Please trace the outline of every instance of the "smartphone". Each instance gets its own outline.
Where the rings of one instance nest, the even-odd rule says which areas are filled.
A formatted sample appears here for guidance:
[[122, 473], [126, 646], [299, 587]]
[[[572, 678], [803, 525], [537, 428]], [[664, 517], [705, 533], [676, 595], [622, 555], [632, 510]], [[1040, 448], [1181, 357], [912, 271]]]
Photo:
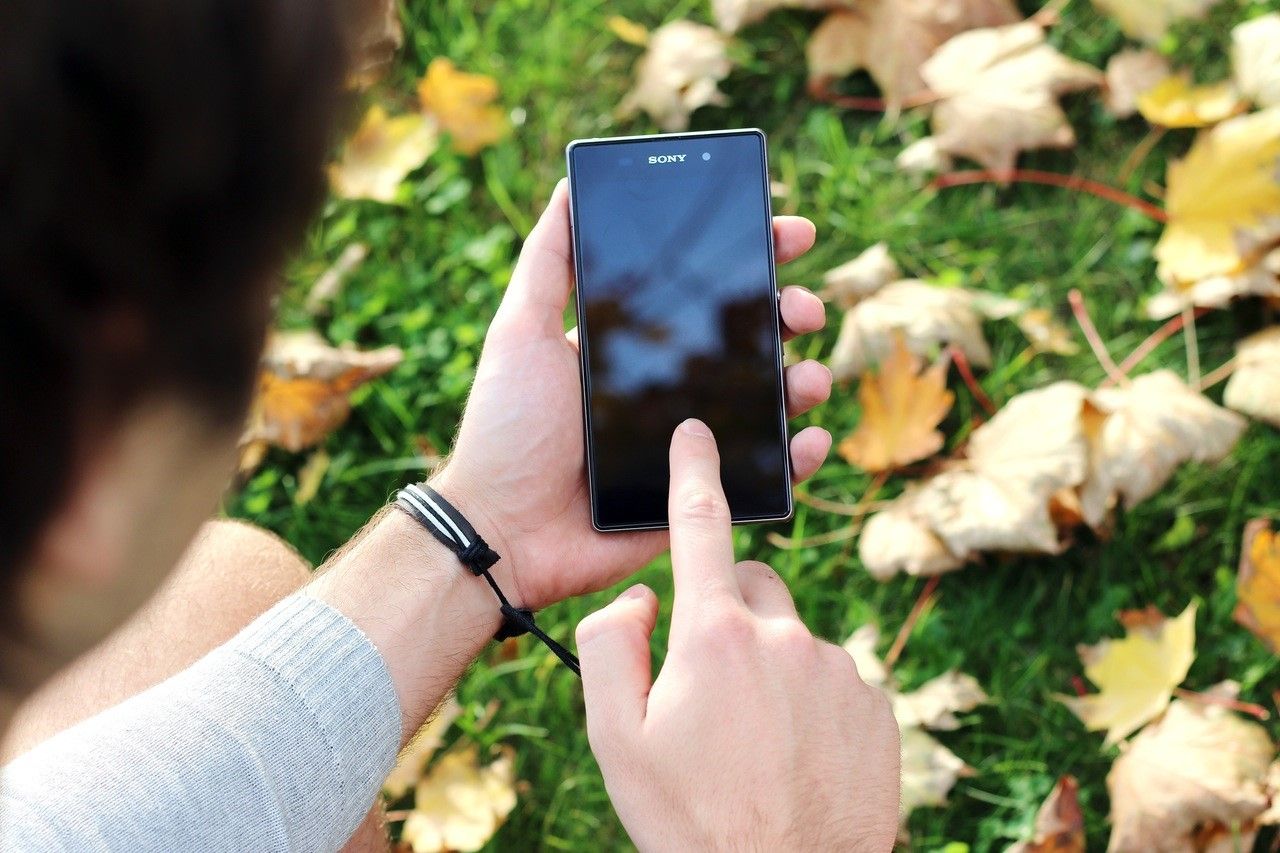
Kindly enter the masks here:
[[674, 428], [688, 417], [700, 418], [713, 430], [721, 456], [721, 477], [734, 523], [786, 520], [793, 512], [779, 310], [765, 135], [756, 129], [576, 140], [567, 146], [587, 469], [594, 528], [601, 531], [659, 529], [668, 526], [669, 447]]

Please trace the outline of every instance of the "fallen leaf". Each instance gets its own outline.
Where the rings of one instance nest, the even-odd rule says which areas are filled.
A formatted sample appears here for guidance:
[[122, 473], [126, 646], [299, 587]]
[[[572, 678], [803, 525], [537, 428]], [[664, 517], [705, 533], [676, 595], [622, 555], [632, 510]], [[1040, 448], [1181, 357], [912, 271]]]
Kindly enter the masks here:
[[1274, 12], [1235, 26], [1231, 32], [1232, 42], [1231, 54], [1234, 77], [1241, 93], [1262, 108], [1280, 106], [1280, 12]]
[[1175, 21], [1186, 19], [1198, 19], [1219, 0], [1093, 0], [1095, 7], [1114, 18], [1127, 35], [1153, 45], [1162, 38]]
[[931, 136], [927, 136], [912, 143], [903, 149], [895, 158], [895, 165], [905, 173], [918, 176], [923, 176], [952, 170], [954, 163], [953, 159], [939, 148], [937, 139]]
[[435, 123], [428, 117], [418, 113], [390, 117], [380, 105], [373, 105], [366, 113], [356, 131], [343, 147], [340, 161], [330, 165], [328, 171], [333, 191], [340, 197], [352, 199], [369, 199], [384, 202], [393, 202], [399, 185], [409, 173], [420, 167], [438, 146], [438, 134]]
[[1035, 351], [1069, 356], [1079, 352], [1079, 347], [1069, 329], [1056, 321], [1052, 312], [1042, 308], [1032, 308], [1024, 311], [1016, 317], [1016, 322], [1019, 328], [1027, 337]]
[[1104, 639], [1094, 646], [1079, 646], [1079, 652], [1088, 678], [1099, 688], [1099, 692], [1078, 697], [1063, 696], [1059, 697], [1083, 722], [1090, 731], [1107, 730], [1104, 746], [1112, 746], [1164, 712], [1170, 701], [1173, 689], [1184, 680], [1194, 658], [1196, 605], [1192, 602], [1179, 616], [1154, 622], [1148, 617], [1143, 624], [1130, 624], [1123, 640]]
[[1079, 787], [1074, 777], [1066, 775], [1060, 778], [1038, 812], [1035, 823], [1035, 835], [1032, 841], [1019, 843], [1008, 848], [1007, 853], [1086, 853], [1083, 817], [1079, 803]]
[[509, 130], [509, 125], [500, 105], [493, 103], [499, 95], [498, 82], [488, 75], [468, 73], [458, 70], [448, 58], [438, 57], [431, 61], [424, 76], [418, 85], [418, 95], [422, 109], [436, 120], [442, 129], [449, 132], [454, 150], [466, 155], [471, 155], [503, 138]]
[[366, 88], [381, 79], [390, 67], [396, 52], [403, 45], [403, 30], [395, 0], [361, 0], [346, 4], [348, 29], [345, 34], [348, 44], [348, 85], [352, 88]]
[[816, 84], [865, 68], [879, 87], [890, 112], [898, 109], [911, 99], [926, 96], [930, 87], [921, 66], [951, 37], [970, 29], [1010, 24], [1022, 19], [1015, 4], [1007, 0], [863, 0], [850, 11], [837, 11], [828, 16], [814, 33], [806, 50], [811, 83]]
[[895, 336], [901, 335], [909, 351], [919, 355], [929, 355], [942, 344], [955, 344], [975, 367], [983, 368], [991, 365], [991, 352], [982, 331], [982, 318], [976, 304], [976, 294], [965, 289], [941, 287], [911, 278], [888, 284], [854, 304], [844, 315], [839, 333], [828, 363], [837, 381], [845, 381], [862, 375], [872, 363], [884, 360], [893, 348]]
[[1161, 719], [1149, 725], [1131, 741], [1116, 760], [1107, 778], [1113, 828], [1108, 850], [1114, 853], [1158, 853], [1203, 849], [1192, 844], [1192, 837], [1202, 825], [1221, 824], [1229, 827], [1249, 823], [1268, 807], [1267, 772], [1275, 750], [1264, 728], [1216, 705], [1174, 700]]
[[349, 394], [361, 385], [394, 369], [404, 359], [401, 350], [394, 346], [366, 352], [332, 347], [314, 332], [291, 332], [273, 334], [262, 360], [256, 395], [241, 442], [242, 448], [250, 448], [261, 441], [294, 452], [319, 443], [326, 435], [345, 421], [350, 412]]
[[1280, 651], [1280, 539], [1272, 530], [1268, 519], [1254, 519], [1247, 523], [1244, 529], [1237, 583], [1237, 606], [1234, 612], [1234, 619], [1259, 637], [1273, 652]]
[[959, 757], [922, 729], [913, 727], [901, 730], [901, 813], [903, 822], [917, 808], [923, 806], [939, 807], [947, 805], [948, 795], [960, 776], [966, 775], [968, 767]]
[[312, 453], [297, 475], [297, 486], [293, 496], [294, 506], [303, 506], [310, 502], [317, 494], [332, 461], [330, 456], [322, 448]]
[[891, 696], [895, 717], [903, 728], [914, 726], [937, 730], [953, 730], [959, 728], [960, 723], [955, 714], [972, 710], [988, 698], [974, 677], [953, 670], [931, 679], [909, 694], [895, 693]]
[[1193, 85], [1189, 75], [1172, 75], [1137, 97], [1137, 106], [1143, 117], [1152, 124], [1172, 128], [1197, 128], [1215, 124], [1244, 110], [1246, 105], [1240, 97], [1233, 83], [1228, 81], [1204, 85]]
[[899, 572], [914, 576], [931, 576], [963, 567], [965, 560], [950, 551], [942, 541], [916, 513], [913, 507], [914, 495], [919, 492], [909, 487], [907, 492], [867, 520], [863, 527], [858, 544], [859, 559], [869, 574], [877, 580], [886, 581]]
[[853, 658], [860, 677], [868, 685], [879, 688], [883, 687], [889, 680], [889, 672], [875, 652], [878, 639], [878, 630], [875, 624], [868, 623], [855, 630], [841, 646]]
[[1247, 425], [1244, 418], [1219, 406], [1185, 384], [1177, 375], [1164, 369], [1136, 377], [1127, 386], [1098, 390], [1090, 397], [1091, 405], [1101, 417], [1087, 422], [1090, 451], [1089, 477], [1079, 491], [1084, 519], [1096, 528], [1119, 500], [1130, 508], [1159, 491], [1180, 464], [1188, 461], [1218, 462], [1232, 450]]
[[1188, 285], [1168, 285], [1146, 303], [1146, 312], [1152, 319], [1164, 319], [1194, 307], [1223, 308], [1233, 300], [1248, 297], [1260, 297], [1280, 299], [1280, 225], [1275, 234], [1277, 248], [1269, 250], [1257, 261], [1238, 273], [1209, 276]]
[[819, 294], [823, 299], [835, 303], [839, 308], [848, 309], [862, 299], [872, 295], [890, 282], [901, 278], [900, 268], [891, 256], [886, 243], [880, 242], [870, 247], [853, 259], [826, 272], [823, 277], [823, 288]]
[[912, 498], [911, 511], [956, 556], [966, 560], [985, 550], [1056, 553], [1062, 550], [1058, 529], [1050, 513], [1050, 500], [1058, 490], [1073, 488], [1083, 481], [1088, 465], [1087, 447], [1079, 415], [1085, 401], [1086, 389], [1072, 382], [1060, 382], [1014, 396], [992, 419], [972, 432], [967, 448], [967, 458], [922, 484]]
[[665, 131], [687, 130], [691, 113], [702, 106], [727, 104], [727, 100], [717, 86], [730, 72], [732, 64], [728, 56], [726, 38], [713, 28], [684, 20], [677, 20], [664, 25], [651, 34], [647, 50], [636, 65], [636, 84], [622, 101], [618, 111], [624, 119], [643, 109]]
[[1203, 133], [1184, 158], [1169, 164], [1166, 200], [1168, 222], [1154, 251], [1160, 278], [1168, 285], [1181, 288], [1212, 276], [1239, 274], [1254, 265], [1280, 235], [1280, 107], [1229, 119]]
[[761, 20], [772, 11], [787, 8], [824, 9], [850, 5], [856, 0], [712, 0], [712, 12], [718, 26], [727, 33], [734, 33], [743, 26]]
[[312, 285], [306, 300], [306, 308], [309, 313], [316, 314], [338, 295], [347, 276], [362, 263], [368, 254], [368, 245], [357, 242], [347, 245], [338, 258]]
[[1223, 402], [1228, 408], [1280, 428], [1280, 326], [1272, 326], [1236, 342], [1235, 369], [1224, 388]]
[[890, 355], [882, 363], [878, 372], [872, 371], [863, 376], [858, 393], [862, 414], [857, 429], [840, 443], [839, 452], [848, 461], [873, 474], [900, 468], [933, 454], [943, 447], [944, 436], [937, 428], [954, 403], [954, 394], [946, 388], [946, 362], [940, 361], [925, 369], [923, 360], [909, 351], [899, 335]]
[[1065, 148], [1075, 144], [1075, 135], [1056, 99], [1060, 95], [1098, 85], [1103, 80], [1099, 70], [1067, 58], [1045, 42], [1043, 30], [1036, 23], [1026, 22], [1007, 26], [963, 32], [947, 41], [921, 66], [920, 73], [930, 90], [939, 97], [932, 114], [932, 128], [938, 149], [950, 155], [970, 158], [997, 172], [1012, 171], [1019, 151], [1048, 147]]
[[486, 844], [516, 805], [514, 782], [514, 750], [506, 746], [492, 763], [481, 767], [476, 747], [470, 746], [447, 753], [437, 760], [415, 788], [414, 806], [403, 826], [402, 839], [410, 844], [414, 853], [445, 853], [449, 851], [478, 851]]
[[609, 30], [623, 42], [637, 46], [643, 47], [647, 45], [649, 38], [649, 32], [647, 28], [623, 16], [617, 14], [609, 16], [606, 22]]
[[1171, 76], [1172, 72], [1166, 59], [1154, 51], [1147, 49], [1125, 49], [1113, 55], [1108, 62], [1105, 72], [1104, 104], [1110, 113], [1119, 118], [1126, 118], [1135, 114], [1138, 108], [1138, 97]]
[[429, 760], [443, 743], [443, 738], [452, 724], [461, 715], [461, 707], [454, 696], [450, 695], [428, 721], [423, 725], [399, 754], [396, 765], [383, 783], [382, 792], [391, 801], [397, 800], [422, 780]]

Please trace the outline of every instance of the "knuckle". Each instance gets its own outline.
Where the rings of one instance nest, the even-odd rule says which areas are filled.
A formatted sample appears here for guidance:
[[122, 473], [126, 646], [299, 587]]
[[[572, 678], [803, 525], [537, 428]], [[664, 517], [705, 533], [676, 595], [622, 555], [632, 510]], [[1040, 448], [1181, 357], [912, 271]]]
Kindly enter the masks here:
[[815, 655], [818, 647], [817, 642], [805, 625], [797, 619], [785, 619], [776, 621], [772, 628], [772, 638], [777, 648], [790, 659], [797, 660], [803, 660]]
[[698, 521], [727, 521], [729, 517], [729, 509], [724, 496], [704, 487], [699, 487], [686, 490], [680, 497], [678, 503], [678, 510], [683, 518]]
[[704, 641], [709, 650], [724, 653], [736, 653], [752, 644], [755, 638], [755, 624], [749, 612], [743, 607], [732, 605], [718, 608], [703, 624], [705, 632]]

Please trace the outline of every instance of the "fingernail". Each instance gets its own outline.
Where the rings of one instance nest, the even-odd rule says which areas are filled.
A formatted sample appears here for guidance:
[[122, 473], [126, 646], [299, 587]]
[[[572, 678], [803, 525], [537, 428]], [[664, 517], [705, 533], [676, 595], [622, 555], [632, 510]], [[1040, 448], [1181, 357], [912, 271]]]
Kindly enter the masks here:
[[833, 381], [833, 374], [830, 368], [826, 365], [819, 363], [822, 368], [826, 371], [827, 375], [827, 383], [832, 385]]
[[708, 427], [702, 422], [695, 418], [690, 418], [682, 422], [679, 428], [681, 431], [688, 435], [700, 438], [712, 438], [712, 434]]
[[644, 584], [635, 584], [626, 590], [620, 597], [620, 599], [633, 600], [645, 598], [649, 590]]

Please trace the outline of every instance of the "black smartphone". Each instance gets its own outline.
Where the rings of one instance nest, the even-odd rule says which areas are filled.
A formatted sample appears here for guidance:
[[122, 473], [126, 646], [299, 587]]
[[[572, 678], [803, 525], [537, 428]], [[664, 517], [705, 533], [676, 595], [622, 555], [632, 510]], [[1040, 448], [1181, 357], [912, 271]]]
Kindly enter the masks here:
[[700, 418], [713, 430], [721, 456], [722, 480], [734, 523], [789, 519], [793, 511], [779, 311], [765, 136], [757, 129], [573, 141], [567, 149], [583, 391], [586, 455], [593, 524], [600, 531], [666, 528], [668, 521], [669, 444], [675, 427], [688, 417]]

